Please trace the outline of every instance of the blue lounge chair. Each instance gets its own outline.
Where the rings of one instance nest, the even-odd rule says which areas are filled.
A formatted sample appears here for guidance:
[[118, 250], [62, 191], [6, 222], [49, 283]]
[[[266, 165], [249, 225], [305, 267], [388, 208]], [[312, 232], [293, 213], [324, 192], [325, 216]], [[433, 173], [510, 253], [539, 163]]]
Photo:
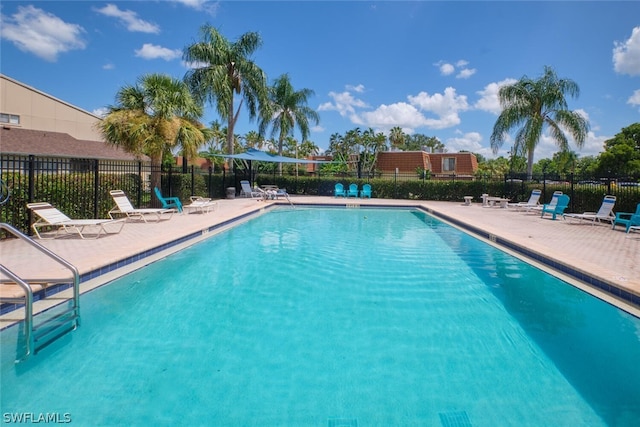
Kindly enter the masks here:
[[353, 183], [349, 185], [349, 188], [347, 193], [347, 197], [358, 197], [358, 185], [354, 183]]
[[360, 193], [360, 197], [364, 198], [365, 197], [371, 198], [371, 185], [369, 184], [364, 184]]
[[334, 193], [334, 197], [346, 197], [346, 192], [343, 185], [344, 184], [338, 183], [335, 184]]
[[163, 197], [160, 191], [157, 187], [153, 188], [158, 199], [162, 204], [162, 208], [165, 209], [176, 208], [179, 212], [183, 212], [182, 204], [178, 197]]
[[615, 228], [617, 224], [623, 225], [627, 229], [625, 230], [628, 234], [630, 227], [635, 226], [640, 226], [640, 202], [637, 206], [635, 213], [620, 212], [616, 213], [615, 219], [613, 220], [613, 224], [612, 229], [616, 229]]
[[568, 206], [570, 198], [566, 195], [562, 194], [557, 197], [557, 202], [554, 207], [550, 204], [545, 204], [542, 209], [541, 218], [544, 217], [545, 213], [548, 213], [552, 215], [552, 219], [555, 220], [557, 215], [563, 215], [564, 211]]

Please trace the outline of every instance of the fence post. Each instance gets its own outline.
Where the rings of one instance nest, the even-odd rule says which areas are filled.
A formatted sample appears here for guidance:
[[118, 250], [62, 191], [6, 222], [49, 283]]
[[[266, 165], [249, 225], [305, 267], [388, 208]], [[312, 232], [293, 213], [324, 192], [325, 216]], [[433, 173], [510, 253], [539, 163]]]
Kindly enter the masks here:
[[207, 187], [208, 195], [206, 195], [210, 198], [213, 198], [212, 183], [213, 166], [209, 166], [208, 169], [208, 183]]
[[195, 172], [194, 165], [191, 165], [191, 195], [195, 195]]
[[98, 218], [98, 213], [99, 191], [99, 162], [98, 158], [93, 160], [94, 166], [94, 213], [93, 211], [94, 218]]
[[141, 200], [142, 188], [144, 184], [144, 178], [142, 172], [142, 162], [138, 160], [138, 170], [139, 184], [137, 189], [136, 202], [136, 206], [140, 207], [141, 205]]
[[[35, 180], [35, 155], [29, 155], [28, 160], [28, 202], [34, 202], [35, 191], [34, 187], [35, 187], [34, 179]], [[28, 230], [28, 235], [32, 237], [33, 233], [31, 227], [32, 222], [33, 218], [33, 213], [29, 208], [28, 215], [25, 216], [26, 220], [25, 229]]]

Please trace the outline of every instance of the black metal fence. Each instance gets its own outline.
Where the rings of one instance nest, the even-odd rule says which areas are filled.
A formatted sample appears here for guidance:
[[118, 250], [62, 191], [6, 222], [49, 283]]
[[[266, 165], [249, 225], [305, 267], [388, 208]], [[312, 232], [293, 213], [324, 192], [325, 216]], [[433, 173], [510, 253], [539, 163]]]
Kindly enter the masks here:
[[248, 179], [254, 184], [272, 184], [286, 189], [290, 194], [332, 196], [335, 184], [339, 182], [345, 185], [370, 183], [373, 188], [373, 197], [424, 200], [462, 201], [465, 196], [472, 196], [479, 201], [483, 193], [508, 198], [513, 201], [526, 201], [533, 189], [542, 189], [542, 201], [547, 202], [554, 191], [561, 191], [571, 196], [570, 212], [597, 211], [605, 194], [616, 195], [616, 211], [634, 212], [640, 200], [639, 177], [600, 177], [596, 179], [587, 177], [539, 175], [529, 179], [514, 175], [471, 177], [452, 176], [435, 178], [414, 173], [396, 173], [391, 175], [333, 174], [309, 175], [303, 172], [278, 175], [274, 168], [264, 170], [254, 169], [250, 174], [246, 169], [234, 168], [232, 172], [205, 170], [191, 166], [186, 168], [166, 167], [154, 171], [147, 162], [120, 162], [96, 159], [62, 158], [0, 154], [1, 177], [11, 193], [0, 208], [0, 222], [8, 223], [28, 234], [34, 219], [25, 204], [32, 202], [47, 201], [72, 218], [105, 218], [113, 205], [109, 190], [122, 189], [136, 207], [159, 207], [159, 202], [153, 196], [152, 175], [160, 176], [161, 194], [170, 197], [178, 197], [186, 202], [192, 194], [212, 198], [225, 198], [228, 189], [233, 187], [238, 194], [241, 180]]

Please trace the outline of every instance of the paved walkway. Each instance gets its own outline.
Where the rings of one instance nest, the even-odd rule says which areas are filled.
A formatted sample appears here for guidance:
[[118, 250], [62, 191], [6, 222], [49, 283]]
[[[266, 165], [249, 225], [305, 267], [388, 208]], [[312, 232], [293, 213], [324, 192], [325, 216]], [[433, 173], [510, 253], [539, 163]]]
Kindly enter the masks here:
[[[442, 202], [375, 199], [338, 199], [330, 197], [293, 196], [293, 204], [337, 204], [393, 206], [421, 206], [436, 215], [453, 223], [481, 234], [486, 239], [527, 252], [531, 255], [559, 261], [558, 268], [565, 271], [582, 272], [598, 281], [599, 286], [610, 286], [614, 294], [624, 292], [640, 301], [640, 233], [627, 234], [613, 229], [608, 225], [595, 225], [559, 220], [541, 219], [539, 215], [506, 209], [483, 207], [478, 204], [467, 206], [458, 202]], [[76, 237], [37, 241], [44, 246], [76, 266], [83, 277], [92, 272], [99, 277], [83, 281], [81, 288], [82, 292], [111, 280], [116, 277], [207, 237], [209, 233], [222, 229], [239, 217], [247, 217], [261, 212], [269, 204], [276, 203], [246, 199], [218, 200], [218, 209], [209, 213], [174, 215], [172, 219], [155, 223], [127, 223], [119, 234], [106, 236], [93, 240], [83, 240]], [[69, 277], [68, 272], [45, 257], [25, 243], [15, 239], [0, 242], [0, 256], [3, 264], [19, 276], [33, 280]], [[144, 254], [139, 261], [115, 270], [115, 264], [138, 254]], [[164, 245], [171, 247], [150, 257], [147, 252]], [[6, 326], [6, 318], [16, 317], [10, 314], [0, 319], [0, 327]], [[190, 237], [184, 243], [172, 244], [186, 236]], [[640, 313], [640, 303], [631, 309], [638, 310], [635, 314]], [[95, 273], [102, 268], [104, 274]], [[286, 203], [281, 199], [277, 203]]]

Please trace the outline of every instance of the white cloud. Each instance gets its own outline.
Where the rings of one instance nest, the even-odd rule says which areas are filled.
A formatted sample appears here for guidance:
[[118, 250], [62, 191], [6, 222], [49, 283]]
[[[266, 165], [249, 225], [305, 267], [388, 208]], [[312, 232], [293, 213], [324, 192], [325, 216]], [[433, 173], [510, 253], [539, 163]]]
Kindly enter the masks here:
[[215, 16], [217, 12], [219, 6], [219, 2], [215, 1], [205, 0], [173, 0], [174, 2], [182, 4], [187, 7], [191, 8], [198, 11], [203, 11]]
[[168, 61], [178, 58], [182, 56], [182, 51], [178, 49], [174, 50], [155, 45], [148, 43], [144, 43], [141, 49], [135, 50], [136, 56], [141, 57], [145, 59], [155, 59], [159, 58]]
[[640, 89], [636, 90], [635, 90], [631, 97], [627, 100], [627, 103], [633, 106], [637, 106], [640, 105]]
[[476, 92], [482, 97], [474, 104], [474, 108], [492, 113], [497, 116], [501, 113], [502, 109], [499, 102], [498, 95], [499, 89], [503, 86], [513, 84], [518, 80], [512, 79], [505, 79], [505, 80], [498, 82], [488, 84], [483, 90]]
[[640, 27], [635, 27], [632, 31], [631, 37], [627, 40], [623, 42], [614, 41], [613, 55], [614, 69], [617, 73], [624, 74], [628, 74], [632, 76], [640, 75]]
[[116, 18], [126, 26], [127, 30], [134, 32], [139, 32], [156, 34], [160, 33], [160, 28], [155, 24], [143, 20], [138, 17], [136, 12], [129, 10], [120, 10], [115, 4], [109, 4], [99, 9], [95, 9], [97, 12], [110, 17]]
[[358, 93], [362, 93], [366, 90], [365, 89], [364, 85], [360, 84], [355, 86], [350, 85], [346, 85], [346, 89], [350, 91], [353, 91]]
[[81, 35], [86, 32], [80, 25], [67, 23], [56, 16], [33, 6], [27, 6], [19, 6], [17, 12], [8, 19], [5, 15], [0, 16], [0, 38], [10, 41], [22, 51], [29, 52], [45, 60], [55, 62], [59, 54], [73, 50], [82, 50], [87, 46]]
[[457, 95], [455, 89], [451, 87], [447, 87], [443, 94], [436, 94], [430, 95], [426, 92], [421, 92], [416, 96], [408, 96], [409, 102], [423, 111], [435, 113], [439, 119], [425, 119], [425, 125], [433, 129], [441, 129], [451, 127], [461, 123], [457, 112], [469, 110], [466, 96], [462, 95]]
[[107, 115], [108, 111], [108, 108], [104, 107], [100, 107], [102, 108], [98, 108], [92, 111], [93, 114], [99, 117], [103, 118]]
[[455, 70], [455, 67], [452, 65], [448, 63], [441, 63], [436, 65], [440, 66], [439, 67], [440, 71], [442, 75], [448, 75], [452, 74]]
[[484, 156], [492, 155], [490, 148], [483, 148], [481, 142], [483, 137], [477, 132], [471, 132], [463, 134], [458, 131], [459, 137], [448, 138], [445, 142], [445, 144], [448, 148], [448, 152], [470, 151], [470, 152], [483, 154]]
[[355, 113], [355, 108], [365, 108], [369, 106], [364, 101], [354, 98], [349, 91], [338, 93], [332, 91], [328, 94], [333, 100], [333, 102], [328, 102], [321, 104], [318, 108], [319, 111], [337, 111], [342, 116]]
[[438, 67], [440, 71], [441, 75], [447, 76], [455, 73], [457, 68], [458, 71], [455, 77], [459, 79], [467, 79], [476, 73], [477, 69], [469, 68], [466, 66], [470, 63], [465, 60], [459, 60], [455, 62], [455, 65], [444, 61], [439, 61], [433, 65]]
[[111, 63], [107, 63], [103, 65], [102, 68], [106, 70], [110, 70], [115, 68], [115, 65]]
[[465, 79], [469, 78], [470, 77], [474, 74], [476, 73], [476, 69], [471, 69], [465, 68], [461, 70], [460, 71], [456, 76], [456, 78]]
[[361, 124], [382, 131], [387, 131], [393, 127], [399, 126], [406, 130], [405, 132], [411, 134], [415, 128], [426, 126], [426, 118], [413, 106], [404, 102], [400, 102], [389, 105], [380, 105], [375, 111], [359, 113], [357, 117], [358, 121], [356, 124]]

